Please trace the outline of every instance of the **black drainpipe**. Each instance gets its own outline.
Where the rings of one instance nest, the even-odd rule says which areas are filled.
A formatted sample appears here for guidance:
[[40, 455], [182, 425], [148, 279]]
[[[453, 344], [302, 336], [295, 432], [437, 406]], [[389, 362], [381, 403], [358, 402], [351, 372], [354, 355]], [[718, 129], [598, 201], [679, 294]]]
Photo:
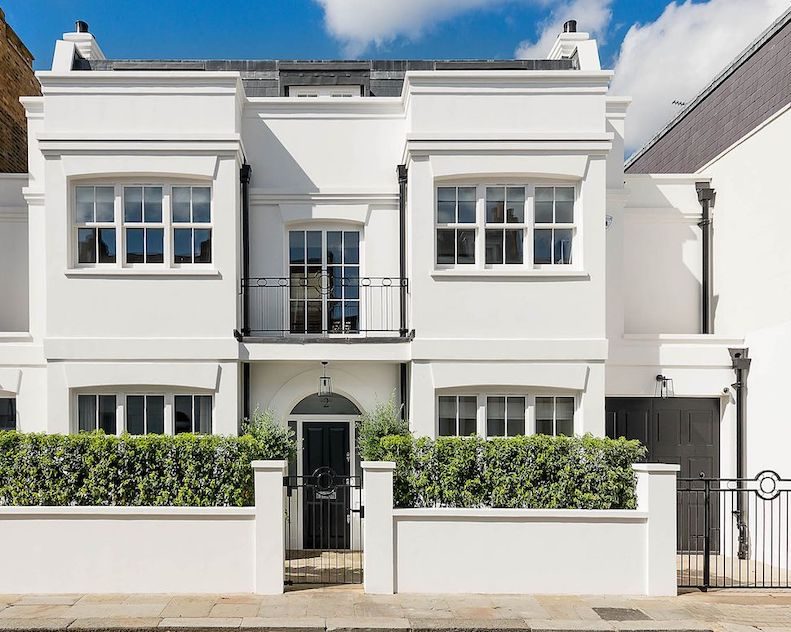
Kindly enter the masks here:
[[399, 276], [400, 298], [400, 323], [399, 330], [401, 338], [407, 336], [407, 296], [406, 273], [406, 214], [407, 192], [407, 166], [402, 164], [397, 166], [398, 181], [399, 187]]
[[[736, 479], [746, 479], [746, 429], [747, 375], [749, 371], [751, 360], [748, 356], [748, 348], [729, 348], [733, 368], [735, 372], [736, 380], [732, 385], [736, 394]], [[749, 537], [746, 493], [739, 491], [737, 495], [737, 508], [734, 513], [736, 518], [739, 532], [739, 540], [738, 555], [739, 559], [749, 559]], [[743, 480], [739, 480], [736, 488], [742, 488]]]
[[251, 400], [250, 377], [250, 362], [244, 362], [242, 366], [243, 372], [243, 419], [250, 419], [251, 413]]
[[400, 363], [400, 389], [401, 411], [401, 419], [408, 419], [408, 405], [409, 401], [408, 384], [408, 363]]
[[711, 210], [714, 206], [716, 194], [714, 189], [706, 182], [696, 182], [696, 187], [698, 199], [702, 209], [702, 218], [698, 225], [702, 231], [702, 301], [701, 330], [703, 334], [714, 334], [713, 311], [712, 307], [713, 297], [713, 252], [712, 243], [713, 221], [711, 215]]
[[242, 204], [242, 297], [243, 304], [242, 335], [249, 336], [250, 332], [250, 309], [248, 283], [250, 266], [249, 245], [249, 186], [251, 174], [251, 166], [246, 163], [241, 166], [240, 173]]

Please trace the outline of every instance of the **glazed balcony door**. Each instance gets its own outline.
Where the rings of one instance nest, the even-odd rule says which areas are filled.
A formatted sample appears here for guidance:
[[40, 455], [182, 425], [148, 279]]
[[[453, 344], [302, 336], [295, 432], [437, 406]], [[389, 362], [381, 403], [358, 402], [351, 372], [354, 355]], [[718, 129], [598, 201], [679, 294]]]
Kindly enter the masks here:
[[359, 232], [340, 230], [291, 230], [289, 234], [289, 329], [292, 334], [352, 334], [360, 332], [360, 275]]

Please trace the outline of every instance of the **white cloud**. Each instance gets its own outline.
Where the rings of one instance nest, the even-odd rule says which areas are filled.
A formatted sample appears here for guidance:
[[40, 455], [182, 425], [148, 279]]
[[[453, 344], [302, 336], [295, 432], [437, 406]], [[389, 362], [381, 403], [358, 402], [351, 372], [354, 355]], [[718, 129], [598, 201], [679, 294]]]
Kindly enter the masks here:
[[509, 0], [315, 0], [323, 7], [325, 15], [325, 25], [330, 34], [344, 43], [344, 54], [355, 58], [360, 55], [372, 44], [379, 46], [387, 43], [400, 36], [414, 40], [420, 37], [427, 28], [468, 11], [502, 4]]
[[672, 104], [673, 99], [688, 103], [763, 30], [789, 6], [787, 0], [711, 0], [698, 4], [687, 0], [682, 3], [670, 2], [657, 20], [644, 25], [636, 24], [630, 28], [622, 43], [611, 88], [613, 93], [631, 96], [633, 100], [627, 119], [627, 151], [637, 149], [650, 139], [677, 111], [678, 106]]
[[541, 33], [536, 41], [525, 40], [518, 45], [515, 56], [520, 59], [538, 59], [545, 58], [562, 29], [563, 23], [571, 18], [578, 21], [578, 30], [590, 33], [602, 42], [611, 18], [611, 8], [612, 0], [568, 0], [560, 2], [552, 2], [548, 0], [544, 0], [543, 4], [552, 7], [548, 17], [541, 25]]

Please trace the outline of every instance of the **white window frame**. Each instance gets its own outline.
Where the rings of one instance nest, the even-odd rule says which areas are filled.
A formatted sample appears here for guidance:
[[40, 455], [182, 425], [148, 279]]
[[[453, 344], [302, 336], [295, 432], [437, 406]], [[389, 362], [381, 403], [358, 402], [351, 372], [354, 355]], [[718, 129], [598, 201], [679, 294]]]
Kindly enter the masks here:
[[[364, 262], [365, 258], [365, 239], [364, 226], [356, 224], [346, 224], [332, 223], [310, 224], [301, 223], [292, 225], [286, 225], [284, 239], [285, 246], [284, 277], [290, 280], [291, 269], [290, 254], [290, 232], [320, 232], [322, 236], [322, 261], [321, 265], [322, 273], [326, 274], [328, 268], [327, 259], [327, 232], [358, 232], [358, 259], [359, 279], [365, 278]], [[283, 331], [289, 336], [347, 337], [364, 337], [366, 331], [365, 310], [363, 294], [363, 288], [361, 285], [358, 297], [358, 315], [359, 331], [355, 333], [330, 333], [290, 333], [290, 294], [286, 296], [286, 300]], [[322, 329], [328, 329], [328, 309], [329, 298], [325, 294], [322, 298]], [[342, 268], [355, 265], [343, 263]], [[307, 263], [301, 264], [307, 268]], [[318, 264], [310, 264], [314, 267]]]
[[[214, 215], [213, 188], [206, 184], [201, 185], [193, 184], [173, 184], [169, 187], [171, 228], [169, 235], [172, 251], [172, 265], [176, 268], [211, 265], [213, 261], [214, 235], [213, 219]], [[173, 209], [173, 189], [185, 188], [190, 190], [190, 220], [186, 222], [179, 222], [175, 221]], [[205, 188], [209, 190], [209, 222], [194, 221], [193, 192], [194, 188]], [[195, 230], [210, 230], [211, 251], [209, 255], [210, 260], [206, 262], [196, 262], [194, 248]], [[190, 229], [191, 239], [191, 262], [176, 262], [175, 244], [176, 240], [176, 231]]]
[[[118, 232], [118, 207], [115, 188], [111, 184], [85, 183], [77, 183], [72, 190], [72, 205], [73, 211], [72, 232], [72, 242], [74, 246], [74, 264], [81, 267], [116, 267], [119, 258], [118, 243], [119, 239]], [[113, 218], [111, 222], [96, 220], [96, 188], [113, 189]], [[115, 262], [99, 262], [99, 229], [111, 229], [115, 231]], [[79, 222], [77, 215], [77, 191], [81, 188], [89, 188], [93, 190], [93, 221]], [[80, 247], [79, 234], [80, 229], [92, 229], [96, 231], [94, 236], [95, 262], [79, 262], [79, 251]]]
[[[435, 391], [434, 437], [460, 436], [458, 435], [439, 435], [439, 396], [465, 396], [476, 397], [476, 436], [487, 438], [503, 437], [503, 435], [488, 435], [487, 412], [487, 397], [525, 397], [525, 435], [536, 435], [536, 399], [540, 397], [568, 397], [574, 400], [573, 430], [575, 435], [580, 433], [580, 393], [558, 389], [545, 389], [539, 390], [514, 388], [510, 389], [495, 389], [487, 390], [463, 388], [454, 388], [450, 389], [439, 389]], [[458, 409], [457, 411], [457, 433], [458, 431]], [[553, 419], [553, 432], [555, 430]]]
[[[433, 196], [433, 218], [434, 228], [432, 252], [434, 270], [438, 271], [475, 272], [479, 271], [508, 272], [514, 273], [547, 270], [573, 272], [582, 270], [582, 249], [581, 228], [582, 206], [580, 194], [580, 183], [553, 180], [524, 182], [515, 181], [447, 179], [449, 180], [435, 180]], [[535, 188], [570, 188], [574, 190], [573, 223], [535, 224]], [[515, 188], [525, 187], [524, 223], [487, 223], [486, 218], [486, 189], [495, 187]], [[440, 223], [438, 215], [439, 199], [439, 188], [446, 187], [476, 187], [476, 223]], [[536, 264], [534, 257], [534, 233], [536, 228], [572, 229], [572, 245], [571, 262], [567, 264]], [[486, 228], [500, 230], [523, 229], [523, 260], [521, 264], [517, 263], [486, 264]], [[474, 231], [475, 245], [474, 249], [475, 263], [438, 263], [437, 230], [465, 229]]]
[[116, 399], [116, 435], [121, 436], [126, 430], [126, 415], [127, 403], [126, 398], [130, 396], [164, 396], [164, 436], [175, 436], [175, 396], [180, 395], [192, 396], [194, 406], [194, 395], [211, 396], [211, 434], [215, 434], [216, 404], [216, 392], [202, 392], [198, 389], [182, 389], [171, 391], [139, 390], [141, 389], [120, 390], [116, 388], [96, 387], [75, 389], [71, 396], [72, 413], [70, 417], [71, 433], [79, 433], [79, 410], [78, 399], [79, 395], [97, 396], [102, 395], [113, 395]]
[[[569, 398], [573, 399], [572, 429], [572, 436], [579, 434], [579, 397], [572, 393], [556, 391], [546, 391], [533, 393], [531, 411], [532, 409], [532, 433], [537, 435], [536, 426], [537, 417], [536, 412], [536, 400], [539, 398], [552, 398], [555, 400], [558, 398]], [[553, 400], [553, 421], [552, 428], [553, 432], [551, 436], [557, 436], [557, 403]]]
[[[534, 239], [536, 230], [552, 229], [551, 255], [554, 260], [554, 236], [555, 230], [571, 229], [572, 237], [571, 257], [569, 263], [535, 263], [534, 241], [531, 239], [531, 260], [533, 269], [564, 269], [573, 268], [579, 255], [578, 251], [579, 241], [577, 237], [577, 230], [579, 211], [578, 189], [574, 185], [554, 183], [550, 184], [537, 184], [532, 187], [531, 206], [531, 225]], [[562, 222], [538, 223], [535, 218], [535, 188], [553, 188], [553, 198], [556, 196], [555, 190], [559, 188], [571, 188], [573, 192], [573, 199], [572, 222], [568, 223]], [[554, 204], [557, 200], [553, 199], [553, 215], [555, 213]]]
[[[68, 249], [70, 270], [94, 269], [106, 271], [123, 270], [132, 270], [142, 272], [185, 269], [204, 272], [212, 269], [215, 264], [216, 211], [215, 204], [214, 187], [212, 181], [184, 180], [135, 180], [79, 179], [70, 183], [70, 225]], [[114, 187], [114, 220], [113, 224], [101, 223], [101, 228], [114, 228], [116, 243], [116, 261], [112, 263], [79, 263], [78, 228], [94, 227], [85, 223], [77, 224], [76, 205], [76, 197], [77, 187], [110, 187]], [[173, 222], [171, 198], [173, 187], [208, 187], [210, 191], [210, 222], [189, 223]], [[124, 215], [124, 190], [130, 187], [162, 187], [162, 222], [127, 222]], [[127, 262], [126, 241], [126, 232], [127, 228], [161, 228], [163, 232], [163, 263]], [[180, 228], [205, 228], [211, 230], [211, 261], [200, 263], [175, 263], [174, 246], [175, 230]]]
[[288, 86], [288, 96], [299, 98], [318, 98], [322, 97], [339, 98], [356, 98], [362, 96], [363, 86], [358, 84], [349, 84], [345, 85], [292, 85]]

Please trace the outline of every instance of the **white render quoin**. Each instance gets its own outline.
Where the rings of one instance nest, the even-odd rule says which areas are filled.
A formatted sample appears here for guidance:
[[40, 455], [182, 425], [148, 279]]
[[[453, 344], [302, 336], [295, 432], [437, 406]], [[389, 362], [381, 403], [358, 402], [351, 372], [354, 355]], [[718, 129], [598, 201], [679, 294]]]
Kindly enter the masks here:
[[[57, 44], [51, 70], [37, 73], [44, 96], [22, 98], [29, 124], [29, 175], [0, 175], [0, 269], [13, 271], [0, 279], [0, 428], [65, 433], [100, 428], [106, 431], [238, 433], [240, 420], [257, 408], [270, 409], [302, 438], [316, 423], [347, 423], [349, 472], [357, 474], [353, 424], [359, 414], [394, 395], [417, 435], [619, 434], [611, 405], [631, 399], [656, 400], [656, 375], [668, 376], [679, 401], [707, 400], [717, 433], [717, 475], [735, 472], [734, 374], [728, 348], [745, 346], [744, 319], [729, 316], [736, 291], [720, 297], [719, 334], [700, 334], [701, 205], [695, 187], [728, 176], [728, 156], [702, 174], [624, 174], [624, 135], [630, 99], [608, 94], [613, 72], [600, 67], [596, 42], [583, 33], [561, 33], [547, 59], [519, 62], [396, 62], [386, 73], [373, 62], [269, 62], [259, 75], [214, 65], [175, 71], [176, 64], [107, 60], [90, 33], [67, 33]], [[324, 370], [346, 408], [312, 402]], [[754, 334], [756, 349], [771, 346], [763, 330]], [[742, 151], [771, 142], [758, 133]], [[778, 323], [757, 318], [751, 331]]]

